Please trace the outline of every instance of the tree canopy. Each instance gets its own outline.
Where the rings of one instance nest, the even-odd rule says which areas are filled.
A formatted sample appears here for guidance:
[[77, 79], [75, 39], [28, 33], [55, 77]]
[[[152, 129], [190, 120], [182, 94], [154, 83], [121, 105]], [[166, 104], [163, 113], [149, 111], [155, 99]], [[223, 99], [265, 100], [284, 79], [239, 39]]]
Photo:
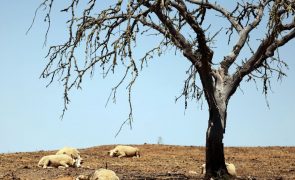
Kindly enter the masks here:
[[[90, 0], [87, 5], [81, 9], [79, 0], [73, 0], [68, 6], [61, 9], [61, 12], [69, 13], [68, 28], [68, 41], [58, 45], [50, 46], [47, 56], [49, 61], [42, 74], [43, 78], [50, 78], [50, 83], [58, 76], [64, 83], [64, 90], [65, 110], [69, 102], [68, 91], [74, 86], [80, 88], [85, 72], [94, 72], [94, 67], [98, 66], [104, 69], [104, 76], [115, 71], [116, 66], [121, 63], [127, 68], [122, 80], [112, 89], [115, 97], [117, 87], [122, 83], [128, 73], [132, 73], [132, 79], [129, 84], [129, 95], [140, 70], [144, 64], [156, 54], [160, 55], [170, 47], [175, 47], [177, 51], [182, 53], [192, 64], [188, 71], [188, 77], [185, 82], [182, 95], [187, 99], [190, 97], [199, 99], [203, 93], [202, 88], [196, 82], [197, 72], [201, 75], [209, 74], [215, 78], [219, 78], [215, 71], [222, 70], [227, 75], [232, 68], [231, 79], [236, 87], [246, 75], [249, 80], [262, 79], [264, 84], [264, 92], [267, 93], [271, 73], [278, 73], [278, 79], [285, 75], [281, 68], [287, 66], [279, 57], [274, 57], [275, 52], [294, 37], [294, 2], [290, 0], [275, 1], [263, 0], [250, 2], [239, 1], [230, 10], [218, 4], [199, 0], [177, 0], [173, 1], [165, 0], [158, 0], [150, 1], [146, 0], [110, 1], [110, 7], [99, 11], [99, 2], [95, 0]], [[139, 36], [145, 35], [155, 36], [159, 41], [155, 47], [144, 52], [142, 57], [138, 59], [134, 58], [134, 47]], [[223, 34], [227, 39], [227, 44], [233, 45], [232, 50], [222, 57], [213, 57], [212, 43], [215, 37]], [[43, 7], [45, 11], [45, 20], [48, 24], [48, 29], [46, 33], [46, 42], [51, 22], [51, 15], [55, 0], [43, 0], [36, 12]], [[216, 14], [216, 20], [224, 19], [229, 22], [228, 26], [223, 27], [210, 33], [210, 26], [215, 22], [206, 22], [206, 15], [212, 12]], [[265, 29], [264, 36], [257, 40], [260, 46], [251, 48], [251, 32], [257, 28]], [[77, 59], [75, 52], [78, 46], [84, 42], [86, 56], [85, 59]], [[242, 60], [238, 58], [243, 48], [248, 48], [253, 55]], [[263, 19], [268, 22], [264, 27], [258, 27]], [[200, 73], [207, 67], [206, 73]], [[234, 93], [234, 88], [228, 95]], [[201, 26], [206, 23], [206, 27]]]

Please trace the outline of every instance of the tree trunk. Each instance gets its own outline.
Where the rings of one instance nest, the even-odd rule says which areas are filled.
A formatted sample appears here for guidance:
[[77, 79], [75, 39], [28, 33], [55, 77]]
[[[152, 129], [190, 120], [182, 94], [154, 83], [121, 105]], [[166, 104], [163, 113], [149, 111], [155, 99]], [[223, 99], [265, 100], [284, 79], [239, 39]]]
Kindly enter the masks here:
[[[233, 89], [231, 76], [226, 75], [223, 69], [212, 70], [210, 66], [203, 66], [200, 70], [200, 77], [204, 91], [206, 100], [208, 104], [209, 110], [209, 116], [208, 127], [206, 135], [206, 170], [205, 179], [225, 179], [229, 176], [228, 172], [226, 168], [224, 154], [223, 135], [225, 132], [227, 112], [227, 107], [228, 101], [230, 97], [230, 93]], [[210, 62], [210, 59], [206, 61]]]
[[210, 112], [209, 118], [208, 127], [206, 135], [206, 172], [205, 179], [209, 179], [213, 177], [219, 178], [225, 176], [223, 175], [228, 175], [227, 169], [226, 168], [224, 154], [223, 135], [225, 131], [225, 121], [226, 113], [226, 109], [225, 111], [220, 113], [220, 112], [221, 111], [214, 107], [209, 109], [209, 113]]
[[209, 102], [207, 100], [209, 107], [209, 116], [208, 127], [206, 135], [206, 173], [205, 178], [210, 179], [211, 177], [215, 178], [222, 179], [226, 176], [229, 176], [226, 168], [224, 154], [223, 135], [225, 132], [226, 125], [227, 109], [227, 105], [229, 97], [228, 94], [229, 87], [225, 81], [224, 76], [215, 76], [220, 78], [215, 79], [215, 84], [213, 92], [211, 90], [211, 94], [208, 94], [208, 97], [211, 97]]

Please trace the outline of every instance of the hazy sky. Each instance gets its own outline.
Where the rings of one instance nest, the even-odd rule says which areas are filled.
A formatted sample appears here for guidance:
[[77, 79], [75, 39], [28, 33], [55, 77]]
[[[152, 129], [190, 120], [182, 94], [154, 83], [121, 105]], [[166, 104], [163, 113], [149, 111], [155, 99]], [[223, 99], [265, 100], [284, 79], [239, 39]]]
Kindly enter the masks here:
[[[121, 87], [117, 95], [117, 104], [110, 103], [105, 107], [106, 102], [112, 87], [121, 80], [116, 75], [103, 79], [98, 71], [93, 78], [84, 78], [83, 90], [75, 90], [70, 93], [71, 102], [64, 118], [60, 119], [63, 106], [63, 88], [62, 83], [56, 81], [46, 89], [47, 81], [39, 78], [46, 62], [45, 58], [49, 45], [56, 43], [61, 43], [66, 36], [66, 27], [64, 19], [58, 17], [54, 14], [52, 27], [49, 33], [49, 40], [47, 46], [43, 47], [46, 25], [41, 17], [37, 18], [36, 22], [28, 35], [25, 34], [32, 20], [34, 12], [40, 1], [34, 0], [19, 1], [15, 0], [2, 0], [0, 7], [0, 69], [0, 152], [32, 151], [57, 149], [64, 146], [71, 146], [82, 148], [107, 144], [132, 144], [157, 143], [159, 136], [165, 144], [204, 146], [208, 117], [208, 111], [205, 100], [202, 106], [192, 101], [185, 112], [183, 100], [175, 103], [175, 97], [180, 94], [185, 78], [185, 72], [189, 65], [181, 55], [167, 54], [159, 58], [155, 57], [141, 73], [134, 87], [133, 100], [134, 121], [132, 130], [125, 125], [118, 137], [114, 137], [121, 124], [128, 116], [129, 111], [125, 86]], [[295, 146], [295, 120], [294, 122], [295, 102], [294, 91], [295, 63], [294, 58], [295, 42], [294, 40], [281, 50], [280, 55], [289, 65], [288, 75], [281, 83], [273, 79], [272, 88], [268, 98], [270, 105], [268, 109], [260, 84], [256, 87], [254, 83], [242, 83], [241, 87], [229, 102], [227, 127], [224, 140], [225, 146]], [[222, 57], [228, 53], [225, 40], [216, 44], [215, 57]], [[145, 46], [141, 46], [141, 50], [146, 51]], [[221, 35], [220, 39], [225, 37]]]

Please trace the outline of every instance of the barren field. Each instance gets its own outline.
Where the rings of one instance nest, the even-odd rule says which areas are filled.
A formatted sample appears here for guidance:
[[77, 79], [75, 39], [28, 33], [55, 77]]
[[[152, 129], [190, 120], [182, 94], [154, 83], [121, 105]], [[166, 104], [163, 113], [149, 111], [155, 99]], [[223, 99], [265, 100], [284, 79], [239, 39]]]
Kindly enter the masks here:
[[[107, 156], [107, 151], [114, 147], [114, 145], [100, 146], [84, 149], [80, 149], [81, 155], [84, 160], [83, 167], [79, 168], [57, 169], [58, 168], [45, 169], [37, 167], [38, 162], [42, 156], [55, 153], [55, 151], [45, 151], [20, 153], [0, 154], [0, 179], [21, 179], [44, 180], [49, 179], [70, 180], [82, 174], [85, 175], [91, 174], [95, 169], [108, 167], [107, 168], [115, 171], [121, 179], [138, 179], [142, 180], [163, 179], [202, 179], [200, 172], [200, 167], [204, 162], [204, 147], [186, 146], [154, 145], [145, 144], [147, 145], [133, 145], [141, 149], [141, 158], [112, 158]], [[238, 179], [273, 179], [278, 180], [287, 179], [291, 179], [295, 180], [295, 147], [225, 147], [226, 161], [236, 164]]]

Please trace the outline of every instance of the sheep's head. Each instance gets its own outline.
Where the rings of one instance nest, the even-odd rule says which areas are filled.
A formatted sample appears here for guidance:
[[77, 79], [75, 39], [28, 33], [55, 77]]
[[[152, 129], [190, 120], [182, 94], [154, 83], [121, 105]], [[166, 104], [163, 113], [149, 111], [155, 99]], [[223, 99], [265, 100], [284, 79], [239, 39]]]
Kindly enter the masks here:
[[78, 158], [74, 158], [71, 154], [71, 158], [73, 159], [73, 166], [76, 167], [81, 167], [82, 162], [83, 164], [83, 159], [79, 156]]
[[109, 157], [113, 157], [118, 156], [118, 152], [120, 152], [116, 149], [115, 149], [108, 151], [108, 154], [111, 156]]
[[83, 159], [80, 157], [74, 160], [76, 161], [75, 164], [76, 167], [81, 167], [81, 164], [83, 164]]

